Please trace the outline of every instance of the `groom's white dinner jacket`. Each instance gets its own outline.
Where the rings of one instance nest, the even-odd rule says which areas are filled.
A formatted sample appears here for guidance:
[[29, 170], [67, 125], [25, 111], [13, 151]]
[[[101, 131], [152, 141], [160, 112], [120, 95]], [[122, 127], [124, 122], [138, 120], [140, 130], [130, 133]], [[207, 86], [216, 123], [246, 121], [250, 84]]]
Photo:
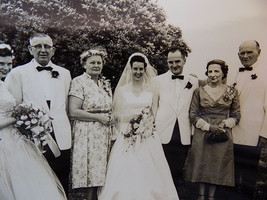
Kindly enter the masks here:
[[177, 118], [179, 126], [181, 141], [182, 145], [188, 145], [191, 143], [192, 127], [189, 118], [189, 110], [192, 96], [193, 92], [198, 86], [198, 79], [190, 75], [185, 75], [183, 80], [176, 79], [172, 79], [173, 72], [169, 71], [152, 79], [152, 83], [155, 88], [156, 92], [158, 96], [158, 108], [156, 116], [156, 129], [158, 133], [163, 144], [168, 144], [171, 139], [176, 120]]
[[48, 112], [53, 119], [52, 123], [56, 140], [60, 149], [63, 150], [69, 149], [71, 146], [71, 130], [70, 123], [68, 118], [66, 109], [71, 78], [70, 73], [68, 70], [54, 64], [50, 61], [48, 65], [52, 67], [54, 71], [58, 71], [59, 75], [56, 79], [49, 76], [50, 80], [46, 80], [49, 82], [50, 86], [49, 85], [51, 96], [50, 102], [51, 100], [50, 110], [46, 101], [47, 100], [44, 94], [43, 83], [39, 78], [37, 69], [38, 63], [33, 60], [32, 61], [24, 65], [15, 68], [11, 70], [6, 79], [8, 90], [12, 93], [16, 100], [17, 104], [24, 103], [31, 103], [36, 106], [41, 107]]

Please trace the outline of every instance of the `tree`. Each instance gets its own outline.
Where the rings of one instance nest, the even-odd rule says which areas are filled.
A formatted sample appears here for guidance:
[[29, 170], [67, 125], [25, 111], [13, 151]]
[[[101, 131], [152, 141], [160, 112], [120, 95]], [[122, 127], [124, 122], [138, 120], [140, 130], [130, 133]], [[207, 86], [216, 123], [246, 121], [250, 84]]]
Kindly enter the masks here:
[[141, 52], [147, 55], [152, 65], [158, 70], [159, 74], [166, 70], [165, 59], [163, 53], [167, 48], [174, 45], [184, 49], [188, 52], [190, 52], [189, 48], [182, 39], [182, 34], [180, 28], [166, 24], [166, 17], [164, 11], [156, 4], [149, 0], [74, 0], [2, 0], [0, 18], [0, 39], [10, 44], [15, 49], [15, 65], [26, 63], [31, 59], [27, 49], [29, 37], [35, 32], [43, 32], [47, 33], [52, 37], [57, 49], [56, 54], [53, 59], [54, 62], [70, 70], [73, 77], [82, 73], [82, 69], [79, 62], [79, 56], [83, 51], [93, 47], [101, 46], [107, 50], [108, 56], [104, 73], [108, 78], [112, 79], [113, 86], [115, 85], [125, 65], [129, 55], [137, 51]]

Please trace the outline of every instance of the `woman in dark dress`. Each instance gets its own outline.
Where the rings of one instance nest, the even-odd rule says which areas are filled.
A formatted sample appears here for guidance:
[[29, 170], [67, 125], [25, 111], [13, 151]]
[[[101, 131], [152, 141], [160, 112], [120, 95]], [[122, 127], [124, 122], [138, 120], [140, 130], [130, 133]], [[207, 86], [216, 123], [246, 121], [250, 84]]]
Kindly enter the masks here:
[[[239, 122], [240, 116], [240, 112], [238, 94], [234, 86], [229, 86], [225, 84], [228, 71], [228, 67], [224, 61], [220, 60], [213, 60], [209, 62], [208, 61], [206, 74], [208, 78], [207, 84], [196, 89], [194, 92], [191, 103], [190, 112], [190, 119], [195, 127], [192, 145], [191, 149], [188, 155], [186, 167], [185, 178], [187, 180], [200, 183], [200, 186], [198, 200], [205, 200], [205, 194], [206, 186], [208, 186], [208, 199], [213, 200], [215, 192], [216, 185], [234, 186], [234, 163], [232, 131], [230, 130]], [[225, 133], [229, 138], [226, 142], [215, 143], [211, 144], [207, 142], [207, 135], [210, 133]]]

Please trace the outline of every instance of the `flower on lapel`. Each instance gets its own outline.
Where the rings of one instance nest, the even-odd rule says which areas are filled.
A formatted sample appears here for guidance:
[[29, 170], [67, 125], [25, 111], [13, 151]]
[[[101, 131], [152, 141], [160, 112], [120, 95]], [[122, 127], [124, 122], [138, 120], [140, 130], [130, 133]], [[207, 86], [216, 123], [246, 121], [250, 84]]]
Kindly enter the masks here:
[[252, 80], [255, 80], [257, 78], [257, 74], [252, 74], [251, 77]]
[[54, 78], [58, 78], [59, 74], [59, 72], [54, 70], [52, 70], [51, 73], [51, 77]]
[[192, 86], [191, 82], [188, 81], [186, 86], [184, 87], [188, 89], [192, 88]]

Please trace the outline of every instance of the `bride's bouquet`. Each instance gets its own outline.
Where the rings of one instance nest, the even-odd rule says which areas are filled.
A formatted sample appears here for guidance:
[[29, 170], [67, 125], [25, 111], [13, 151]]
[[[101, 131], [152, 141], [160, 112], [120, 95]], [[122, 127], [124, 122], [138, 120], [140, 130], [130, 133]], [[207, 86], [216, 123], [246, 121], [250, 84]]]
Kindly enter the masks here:
[[35, 143], [40, 149], [43, 152], [45, 152], [44, 147], [47, 138], [47, 134], [51, 132], [52, 132], [51, 121], [52, 118], [42, 109], [34, 106], [31, 104], [27, 104], [23, 103], [13, 108], [12, 111], [11, 117], [15, 118], [16, 120], [15, 124], [14, 125], [20, 132], [23, 135], [28, 139]]
[[124, 133], [123, 133], [125, 138], [126, 138], [130, 141], [132, 145], [138, 140], [140, 140], [140, 142], [146, 138], [154, 135], [155, 128], [154, 119], [152, 115], [150, 109], [152, 109], [148, 106], [144, 108], [139, 115], [130, 120], [128, 128], [126, 132]]

